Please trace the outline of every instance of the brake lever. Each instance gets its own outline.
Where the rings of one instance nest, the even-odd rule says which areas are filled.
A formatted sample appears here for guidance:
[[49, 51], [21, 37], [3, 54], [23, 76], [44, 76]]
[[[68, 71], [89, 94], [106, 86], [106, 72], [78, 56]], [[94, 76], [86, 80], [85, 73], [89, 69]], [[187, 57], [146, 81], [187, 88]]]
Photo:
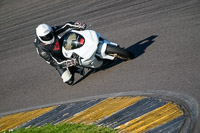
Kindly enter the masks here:
[[85, 28], [85, 30], [89, 29], [89, 27], [93, 26], [90, 24], [86, 26], [88, 27]]

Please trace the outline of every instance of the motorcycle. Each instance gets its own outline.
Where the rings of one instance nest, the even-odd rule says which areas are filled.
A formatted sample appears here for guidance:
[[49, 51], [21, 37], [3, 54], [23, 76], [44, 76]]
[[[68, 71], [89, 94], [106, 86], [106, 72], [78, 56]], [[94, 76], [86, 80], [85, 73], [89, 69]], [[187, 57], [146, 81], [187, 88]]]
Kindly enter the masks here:
[[[108, 60], [112, 61], [117, 59], [117, 58], [125, 60], [129, 60], [134, 58], [134, 54], [121, 47], [117, 44], [109, 41], [101, 35], [95, 31], [93, 30], [83, 30], [85, 31], [70, 30], [65, 33], [62, 38], [63, 38], [62, 52], [64, 56], [64, 57], [73, 59], [75, 58], [79, 65], [80, 66], [84, 68], [89, 68], [93, 69], [100, 68], [104, 65], [104, 60]], [[79, 57], [78, 62], [76, 57]]]

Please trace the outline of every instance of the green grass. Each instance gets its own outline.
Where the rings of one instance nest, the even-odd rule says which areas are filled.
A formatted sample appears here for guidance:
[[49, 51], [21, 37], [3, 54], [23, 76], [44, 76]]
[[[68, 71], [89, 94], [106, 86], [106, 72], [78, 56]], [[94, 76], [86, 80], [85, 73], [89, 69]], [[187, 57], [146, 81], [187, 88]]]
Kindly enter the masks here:
[[[48, 124], [39, 128], [35, 127], [27, 128], [22, 128], [12, 131], [8, 132], [10, 131], [5, 131], [5, 133], [118, 133], [116, 132], [118, 131], [113, 129], [100, 126], [92, 125], [76, 124], [62, 124], [52, 125]], [[4, 133], [3, 131], [2, 133]]]

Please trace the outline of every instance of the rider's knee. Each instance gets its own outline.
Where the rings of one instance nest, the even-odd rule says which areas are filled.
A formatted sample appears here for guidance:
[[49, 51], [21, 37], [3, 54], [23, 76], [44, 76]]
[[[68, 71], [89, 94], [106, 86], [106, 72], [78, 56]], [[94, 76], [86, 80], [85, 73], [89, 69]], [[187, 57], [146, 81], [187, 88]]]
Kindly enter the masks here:
[[73, 77], [68, 68], [61, 76], [62, 79], [64, 83], [66, 83], [70, 85], [72, 85], [74, 81]]

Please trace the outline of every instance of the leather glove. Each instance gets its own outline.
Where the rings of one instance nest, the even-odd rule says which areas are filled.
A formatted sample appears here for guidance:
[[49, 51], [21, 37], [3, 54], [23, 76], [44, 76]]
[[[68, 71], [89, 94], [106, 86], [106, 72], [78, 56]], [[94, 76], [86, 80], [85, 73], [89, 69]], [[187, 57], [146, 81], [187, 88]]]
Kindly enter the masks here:
[[76, 59], [68, 59], [70, 60], [63, 61], [59, 63], [58, 64], [59, 67], [64, 68], [69, 68], [67, 67], [75, 66], [77, 64]]
[[79, 22], [76, 22], [75, 25], [79, 27], [77, 28], [80, 30], [85, 30], [87, 26], [87, 24]]

